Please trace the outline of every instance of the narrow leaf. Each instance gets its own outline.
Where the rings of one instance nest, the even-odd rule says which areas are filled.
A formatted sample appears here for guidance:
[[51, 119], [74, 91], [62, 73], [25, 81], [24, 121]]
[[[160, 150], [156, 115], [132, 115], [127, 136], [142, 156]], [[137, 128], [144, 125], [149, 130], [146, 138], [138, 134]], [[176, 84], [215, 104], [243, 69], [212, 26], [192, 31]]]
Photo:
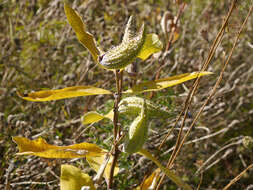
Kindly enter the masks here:
[[138, 57], [143, 60], [147, 59], [151, 54], [158, 52], [162, 50], [163, 46], [162, 42], [159, 40], [158, 35], [151, 33], [153, 34], [147, 34], [144, 44], [137, 57]]
[[[100, 167], [103, 163], [105, 159], [106, 155], [105, 153], [104, 155], [96, 156], [87, 156], [86, 159], [91, 168], [95, 170], [97, 172], [99, 171]], [[110, 171], [112, 163], [112, 157], [111, 155], [108, 163], [104, 171], [104, 175], [103, 176], [108, 180], [110, 175]], [[117, 165], [114, 170], [114, 176], [116, 176], [117, 175], [119, 171], [119, 167]]]
[[99, 121], [105, 118], [107, 118], [113, 121], [113, 117], [114, 113], [112, 109], [110, 112], [104, 115], [98, 113], [94, 111], [89, 112], [83, 115], [82, 119], [82, 123], [85, 125], [86, 124], [94, 123]]
[[61, 170], [60, 185], [60, 189], [63, 190], [80, 190], [83, 188], [81, 187], [86, 187], [90, 189], [91, 190], [95, 190], [95, 188], [93, 182], [91, 178], [88, 174], [84, 173], [78, 168], [74, 167], [75, 166], [64, 164], [66, 165], [61, 165]]
[[189, 80], [202, 76], [212, 74], [211, 72], [195, 72], [191, 73], [187, 73], [170, 77], [156, 80], [152, 81], [149, 81], [138, 84], [132, 87], [132, 89], [130, 89], [124, 92], [125, 93], [140, 93], [152, 91], [158, 91], [163, 89], [166, 88], [177, 85]]
[[30, 140], [26, 138], [22, 137], [19, 137], [15, 136], [17, 137], [12, 137], [12, 140], [18, 145], [19, 151], [18, 155], [33, 155], [46, 158], [80, 158], [88, 156], [99, 156], [105, 154], [104, 150], [102, 149], [98, 146], [94, 144], [88, 143], [83, 142], [85, 143], [76, 144], [68, 146], [57, 146], [48, 144], [44, 139], [40, 138], [39, 138], [35, 140]]
[[64, 6], [64, 10], [68, 21], [71, 26], [75, 32], [78, 39], [81, 43], [84, 46], [89, 50], [92, 55], [94, 60], [97, 62], [98, 60], [98, 55], [100, 54], [99, 50], [96, 45], [93, 35], [86, 31], [85, 25], [81, 18], [81, 16], [74, 10], [65, 3]]
[[20, 97], [26, 100], [31, 101], [35, 101], [40, 102], [47, 101], [58, 100], [63, 99], [76, 97], [83, 96], [97, 95], [104, 94], [111, 94], [111, 92], [107, 90], [90, 86], [76, 86], [74, 87], [67, 87], [62, 89], [52, 90], [44, 90], [36, 92], [29, 93], [28, 95], [23, 95], [19, 93], [18, 94]]
[[152, 154], [147, 151], [148, 150], [142, 149], [138, 152], [137, 153], [144, 156], [154, 162], [166, 175], [166, 176], [176, 184], [178, 185], [176, 186], [183, 188], [185, 190], [192, 190], [192, 189], [189, 185], [184, 182], [183, 181], [182, 179], [173, 172], [170, 170], [162, 166], [162, 165], [156, 158], [152, 156]]

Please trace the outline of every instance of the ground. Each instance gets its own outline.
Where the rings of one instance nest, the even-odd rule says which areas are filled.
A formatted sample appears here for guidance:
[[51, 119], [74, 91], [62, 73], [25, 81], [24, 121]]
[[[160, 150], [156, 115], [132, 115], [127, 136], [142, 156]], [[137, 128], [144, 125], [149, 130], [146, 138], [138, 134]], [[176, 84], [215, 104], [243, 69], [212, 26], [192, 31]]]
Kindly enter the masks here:
[[[62, 2], [55, 0], [10, 1], [0, 0], [0, 42], [1, 46], [0, 57], [0, 156], [1, 160], [0, 171], [0, 189], [59, 189], [60, 164], [67, 163], [74, 165], [94, 176], [94, 172], [90, 169], [84, 159], [70, 160], [45, 159], [32, 156], [16, 156], [18, 150], [16, 144], [12, 141], [11, 136], [21, 136], [34, 139], [40, 136], [46, 139], [48, 143], [58, 145], [67, 145], [83, 142], [95, 143], [106, 149], [111, 147], [112, 123], [106, 120], [88, 127], [83, 125], [80, 118], [87, 111], [96, 110], [104, 113], [110, 110], [113, 104], [113, 95], [94, 96], [39, 103], [30, 102], [23, 100], [17, 95], [17, 91], [24, 93], [45, 89], [57, 89], [69, 86], [86, 85], [91, 85], [115, 91], [114, 74], [110, 71], [103, 70], [94, 63], [90, 54], [78, 41], [74, 33], [66, 20]], [[221, 83], [192, 130], [173, 166], [173, 170], [196, 189], [201, 180], [201, 174], [196, 172], [202, 166], [203, 176], [200, 189], [221, 189], [248, 166], [253, 163], [253, 149], [242, 145], [247, 135], [253, 138], [253, 53], [253, 16], [248, 21], [223, 76]], [[203, 1], [197, 0], [187, 1], [185, 8], [178, 20], [175, 40], [166, 52], [167, 41], [163, 32], [161, 23], [163, 16], [167, 10], [175, 18], [180, 8], [180, 1], [142, 0], [78, 1], [71, 2], [72, 7], [78, 11], [87, 25], [87, 30], [95, 36], [98, 44], [104, 51], [120, 43], [123, 33], [123, 28], [130, 15], [135, 15], [139, 26], [145, 21], [149, 33], [157, 33], [164, 45], [163, 51], [145, 61], [136, 61], [137, 67], [134, 78], [131, 74], [124, 73], [124, 88], [126, 89], [135, 82], [154, 79], [158, 68], [163, 64], [160, 74], [160, 78], [200, 70], [203, 63], [207, 57], [212, 44], [227, 14], [232, 1]], [[252, 2], [248, 1], [239, 1], [231, 16], [221, 43], [216, 50], [213, 58], [207, 70], [214, 73], [201, 79], [199, 88], [192, 102], [186, 122], [184, 134], [207, 97], [218, 78], [224, 63], [231, 49], [238, 30], [247, 14]], [[155, 120], [151, 122], [149, 137], [145, 147], [153, 153], [157, 153], [157, 148], [183, 108], [183, 104], [193, 83], [189, 82], [155, 93], [152, 100], [168, 107], [175, 113], [174, 117], [167, 121]], [[141, 183], [143, 176], [148, 174], [154, 166], [151, 162], [136, 155], [131, 156], [122, 153], [119, 164], [122, 169], [116, 180], [117, 189], [132, 189]], [[159, 159], [165, 165], [169, 158], [179, 131], [177, 127], [172, 133], [159, 154]], [[230, 189], [251, 189], [253, 185], [253, 173], [252, 169], [246, 172], [238, 182], [233, 185]], [[169, 179], [165, 179], [161, 189], [178, 189]], [[107, 184], [103, 183], [99, 187], [104, 190]], [[140, 95], [150, 98], [150, 93]]]

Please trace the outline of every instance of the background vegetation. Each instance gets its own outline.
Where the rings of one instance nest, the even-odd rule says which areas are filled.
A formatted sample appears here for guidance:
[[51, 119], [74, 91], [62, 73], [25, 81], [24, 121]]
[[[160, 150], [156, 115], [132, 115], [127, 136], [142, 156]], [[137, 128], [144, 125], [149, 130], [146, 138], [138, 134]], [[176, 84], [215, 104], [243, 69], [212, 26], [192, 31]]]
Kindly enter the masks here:
[[[95, 65], [88, 51], [81, 46], [66, 20], [63, 9], [63, 2], [56, 0], [9, 1], [0, 0], [0, 152], [0, 188], [13, 189], [58, 189], [59, 164], [70, 163], [77, 166], [92, 175], [93, 173], [83, 159], [67, 160], [44, 159], [31, 156], [16, 157], [17, 147], [11, 140], [11, 136], [24, 136], [31, 139], [41, 136], [46, 139], [49, 143], [57, 145], [67, 145], [85, 141], [95, 143], [105, 148], [109, 148], [112, 138], [111, 134], [112, 125], [108, 120], [89, 126], [82, 126], [80, 117], [89, 110], [97, 110], [104, 113], [111, 109], [113, 104], [112, 97], [108, 96], [95, 96], [78, 98], [42, 103], [36, 103], [24, 101], [15, 94], [17, 90], [24, 92], [34, 90], [59, 88], [78, 85], [92, 85], [107, 89], [115, 89], [112, 72], [104, 70]], [[206, 106], [202, 115], [187, 141], [195, 140], [207, 135], [207, 138], [184, 146], [173, 167], [189, 183], [197, 187], [200, 181], [200, 175], [194, 175], [199, 167], [217, 151], [221, 151], [207, 165], [204, 170], [202, 183], [200, 189], [220, 189], [249, 165], [253, 162], [253, 152], [242, 145], [243, 136], [253, 136], [253, 53], [253, 17], [251, 16], [240, 39], [239, 43], [225, 72], [223, 80], [211, 102]], [[187, 3], [185, 10], [179, 19], [178, 30], [179, 37], [168, 52], [164, 51], [144, 62], [138, 61], [138, 67], [134, 76], [125, 74], [124, 82], [126, 86], [138, 81], [138, 75], [144, 80], [154, 79], [156, 71], [163, 62], [161, 77], [199, 70], [221, 25], [230, 5], [230, 1], [208, 1], [194, 0]], [[145, 20], [148, 31], [157, 33], [165, 45], [166, 41], [160, 25], [164, 12], [169, 11], [175, 17], [179, 9], [179, 5], [175, 1], [149, 0], [123, 0], [98, 1], [92, 0], [82, 1], [76, 0], [72, 5], [82, 16], [87, 25], [88, 31], [93, 34], [102, 48], [106, 50], [121, 41], [124, 25], [131, 14], [137, 15], [139, 24]], [[239, 1], [231, 17], [226, 33], [221, 44], [217, 49], [213, 60], [208, 69], [214, 75], [202, 78], [200, 87], [193, 101], [186, 125], [187, 128], [217, 79], [218, 74], [223, 66], [223, 62], [233, 44], [233, 39], [249, 9], [251, 1]], [[151, 162], [138, 156], [128, 156], [124, 153], [120, 160], [120, 166], [124, 168], [116, 178], [116, 182], [119, 189], [130, 189], [141, 183], [143, 178], [153, 166]], [[170, 107], [175, 111], [175, 116], [181, 109], [192, 82], [188, 82], [183, 85], [164, 90], [154, 95], [153, 100]], [[154, 153], [174, 121], [170, 120], [168, 124], [160, 121], [153, 121], [149, 135], [149, 139], [145, 146], [149, 150]], [[160, 160], [166, 164], [178, 133], [176, 128], [163, 148]], [[232, 188], [237, 189], [248, 189], [253, 186], [253, 171], [249, 170]], [[169, 180], [165, 180], [162, 189], [177, 189]], [[106, 188], [106, 184], [102, 184], [101, 188]], [[221, 148], [231, 143], [226, 149]]]

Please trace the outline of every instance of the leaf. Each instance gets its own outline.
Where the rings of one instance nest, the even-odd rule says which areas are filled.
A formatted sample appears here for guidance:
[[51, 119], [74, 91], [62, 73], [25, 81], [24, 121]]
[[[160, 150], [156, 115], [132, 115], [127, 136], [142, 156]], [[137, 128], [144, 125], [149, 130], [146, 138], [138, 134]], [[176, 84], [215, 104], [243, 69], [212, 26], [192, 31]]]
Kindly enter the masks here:
[[90, 190], [95, 190], [95, 188], [93, 182], [91, 178], [88, 174], [84, 173], [78, 168], [74, 166], [65, 164], [63, 165], [61, 165], [61, 170], [60, 185], [60, 189], [63, 190], [80, 190], [85, 186], [89, 187]]
[[154, 189], [155, 185], [156, 186], [158, 181], [160, 177], [159, 174], [160, 174], [160, 170], [158, 167], [154, 172], [143, 181], [141, 185], [140, 185], [136, 188], [133, 190], [147, 190]]
[[82, 118], [82, 122], [84, 125], [87, 124], [94, 123], [99, 121], [105, 118], [107, 118], [113, 121], [113, 119], [114, 113], [112, 109], [110, 112], [104, 115], [98, 113], [94, 111], [89, 112], [85, 114], [84, 115]]
[[147, 34], [144, 44], [137, 57], [138, 57], [143, 60], [147, 59], [151, 54], [158, 52], [162, 50], [163, 46], [162, 42], [159, 40], [158, 35], [151, 33], [153, 34]]
[[166, 175], [166, 176], [176, 184], [177, 184], [177, 186], [182, 188], [186, 190], [192, 190], [192, 189], [189, 185], [184, 182], [183, 181], [182, 179], [173, 172], [170, 170], [162, 166], [162, 165], [156, 158], [152, 156], [152, 154], [147, 151], [148, 150], [142, 149], [138, 152], [137, 153], [144, 156], [154, 162]]
[[[95, 170], [97, 172], [99, 171], [100, 167], [103, 163], [105, 159], [106, 155], [105, 153], [104, 155], [96, 156], [87, 156], [86, 159], [91, 168]], [[112, 163], [112, 156], [110, 156], [110, 159], [105, 169], [104, 174], [103, 176], [108, 180], [110, 175], [110, 171]], [[119, 171], [119, 167], [117, 165], [114, 170], [114, 176], [116, 176], [117, 175]]]
[[75, 86], [73, 87], [67, 87], [62, 89], [52, 90], [44, 90], [36, 92], [29, 93], [28, 95], [23, 95], [18, 92], [18, 95], [22, 98], [29, 101], [41, 102], [46, 101], [58, 100], [63, 99], [76, 97], [83, 96], [97, 95], [106, 94], [111, 94], [111, 92], [107, 90], [90, 86]]
[[129, 89], [123, 93], [140, 93], [152, 91], [158, 91], [163, 89], [166, 88], [177, 85], [186, 81], [202, 76], [212, 74], [211, 72], [194, 72], [192, 73], [187, 73], [170, 77], [156, 80], [152, 81], [143, 82], [132, 87], [132, 89]]
[[57, 146], [48, 144], [44, 139], [40, 138], [34, 140], [30, 140], [26, 138], [22, 137], [19, 137], [15, 136], [17, 137], [12, 137], [12, 140], [18, 145], [19, 151], [18, 155], [33, 155], [46, 158], [80, 158], [88, 156], [100, 156], [106, 153], [105, 152], [105, 151], [98, 146], [94, 144], [88, 143], [83, 142], [85, 143], [76, 144], [68, 146]]
[[78, 39], [81, 43], [84, 46], [89, 50], [92, 55], [94, 60], [97, 62], [98, 62], [98, 55], [100, 54], [99, 50], [96, 45], [93, 35], [86, 31], [86, 28], [84, 23], [82, 20], [81, 16], [74, 10], [65, 3], [64, 4], [64, 10], [67, 17], [67, 19], [69, 23], [75, 32]]

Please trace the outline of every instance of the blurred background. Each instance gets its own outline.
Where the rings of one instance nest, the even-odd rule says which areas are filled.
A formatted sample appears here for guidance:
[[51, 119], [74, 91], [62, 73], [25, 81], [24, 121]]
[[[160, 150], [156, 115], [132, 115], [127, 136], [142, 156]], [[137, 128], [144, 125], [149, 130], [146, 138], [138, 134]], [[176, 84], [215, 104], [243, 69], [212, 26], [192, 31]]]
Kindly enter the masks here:
[[[22, 136], [33, 140], [40, 136], [46, 139], [48, 143], [58, 145], [67, 145], [83, 142], [95, 143], [104, 148], [110, 149], [112, 137], [112, 123], [106, 120], [90, 126], [83, 126], [80, 118], [87, 111], [96, 110], [102, 113], [108, 112], [113, 107], [113, 97], [109, 95], [84, 97], [42, 103], [30, 102], [23, 100], [16, 95], [17, 90], [24, 93], [46, 89], [57, 89], [69, 86], [86, 85], [91, 85], [114, 91], [115, 87], [113, 72], [101, 69], [94, 63], [90, 54], [78, 41], [73, 31], [66, 20], [63, 7], [63, 2], [59, 0], [33, 0], [29, 1], [15, 0], [0, 0], [0, 159], [0, 189], [59, 189], [60, 164], [65, 163], [73, 164], [91, 175], [95, 175], [84, 159], [68, 160], [45, 159], [32, 156], [16, 156], [18, 146], [11, 140], [11, 136]], [[124, 89], [137, 82], [154, 79], [156, 73], [160, 68], [160, 78], [191, 72], [198, 71], [206, 58], [212, 43], [215, 38], [228, 11], [231, 1], [194, 0], [190, 1], [142, 0], [123, 1], [119, 0], [77, 0], [70, 1], [70, 5], [79, 12], [87, 26], [87, 30], [94, 35], [100, 48], [105, 51], [121, 42], [125, 25], [130, 15], [136, 15], [138, 27], [145, 21], [148, 32], [157, 34], [164, 45], [164, 50], [145, 61], [136, 60], [134, 68], [124, 74]], [[202, 166], [203, 178], [200, 189], [221, 189], [232, 179], [253, 162], [253, 147], [243, 145], [246, 136], [253, 137], [253, 19], [251, 15], [243, 32], [229, 64], [224, 74], [223, 80], [211, 102], [206, 106], [202, 115], [187, 140], [189, 144], [184, 146], [172, 168], [188, 183], [197, 187], [201, 180], [200, 174], [195, 172]], [[232, 14], [221, 44], [217, 49], [208, 70], [215, 74], [201, 78], [199, 90], [194, 98], [186, 124], [186, 129], [205, 100], [216, 81], [226, 58], [233, 44], [235, 36], [253, 1], [248, 0], [239, 0]], [[154, 153], [166, 134], [181, 109], [193, 82], [192, 81], [155, 93], [152, 100], [168, 107], [175, 113], [175, 117], [164, 123], [160, 121], [152, 121], [148, 141], [145, 146], [149, 150]], [[119, 164], [122, 169], [116, 179], [117, 189], [132, 189], [141, 183], [143, 178], [154, 165], [149, 161], [137, 155], [122, 154]], [[171, 153], [170, 149], [174, 144], [179, 130], [175, 129], [162, 149], [160, 159], [165, 166]], [[239, 182], [233, 185], [231, 189], [253, 189], [253, 173], [252, 169], [243, 175]], [[178, 189], [171, 181], [166, 179], [160, 189]], [[174, 32], [172, 40], [168, 46], [169, 37], [173, 27]], [[100, 189], [106, 188], [106, 184], [102, 183]], [[150, 93], [141, 95], [149, 98]], [[212, 156], [214, 157], [206, 162]]]

